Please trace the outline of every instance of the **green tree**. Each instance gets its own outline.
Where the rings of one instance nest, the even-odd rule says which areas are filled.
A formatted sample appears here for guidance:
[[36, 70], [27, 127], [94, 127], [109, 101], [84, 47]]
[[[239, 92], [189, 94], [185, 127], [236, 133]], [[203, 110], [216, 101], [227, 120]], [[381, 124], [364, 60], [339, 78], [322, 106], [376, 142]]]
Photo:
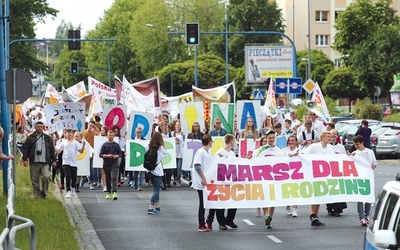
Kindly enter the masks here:
[[[278, 7], [276, 1], [256, 0], [230, 0], [229, 9], [230, 14], [229, 17], [229, 31], [275, 31], [283, 33], [285, 27], [283, 23], [282, 11]], [[240, 67], [244, 65], [244, 48], [246, 44], [259, 44], [278, 43], [282, 42], [282, 37], [273, 35], [234, 35], [229, 37], [229, 63], [236, 67]], [[220, 46], [219, 55], [224, 56], [225, 54], [225, 50], [220, 51], [225, 46]]]
[[[321, 88], [324, 84], [327, 75], [334, 69], [334, 65], [332, 61], [320, 50], [311, 50], [311, 76], [307, 76], [319, 84]], [[303, 82], [306, 82], [307, 61], [302, 58], [308, 58], [308, 50], [297, 51], [297, 55], [298, 75], [299, 77], [303, 77]]]
[[357, 85], [356, 80], [356, 75], [352, 69], [348, 67], [339, 67], [341, 68], [336, 68], [329, 73], [326, 77], [324, 84], [322, 88], [325, 94], [334, 99], [347, 98], [349, 99], [349, 112], [351, 112], [351, 101], [357, 100], [358, 98], [362, 98], [366, 97], [366, 92], [361, 90], [359, 85]]
[[[45, 0], [13, 0], [10, 4], [10, 41], [22, 38], [34, 38], [35, 34], [34, 27], [37, 22], [43, 22], [45, 16], [49, 15], [55, 17], [58, 11], [54, 8], [50, 8]], [[43, 61], [37, 59], [37, 53], [36, 46], [28, 43], [18, 43], [10, 46], [10, 67], [23, 69], [28, 72], [32, 71], [37, 72], [47, 72], [47, 67]]]
[[130, 41], [130, 34], [133, 23], [132, 20], [138, 8], [146, 1], [142, 0], [135, 1], [127, 0], [115, 0], [111, 8], [106, 11], [103, 18], [100, 19], [94, 30], [88, 32], [87, 37], [100, 39], [109, 38], [116, 38], [116, 42], [91, 42], [85, 43], [82, 50], [86, 58], [86, 66], [90, 69], [87, 73], [102, 82], [107, 83], [109, 78], [108, 72], [108, 62], [110, 62], [110, 78], [114, 79], [114, 74], [120, 77], [125, 74], [126, 78], [134, 82], [144, 79], [140, 63], [138, 63], [135, 51]]
[[361, 87], [367, 91], [372, 100], [376, 86], [380, 86], [383, 91], [387, 93], [393, 83], [393, 75], [398, 73], [399, 64], [398, 60], [399, 56], [398, 48], [400, 47], [399, 27], [400, 19], [396, 14], [396, 10], [391, 7], [392, 0], [380, 0], [376, 1], [368, 0], [359, 0], [348, 7], [339, 17], [336, 21], [335, 27], [338, 31], [335, 36], [333, 47], [340, 52], [345, 55], [345, 63], [351, 67], [357, 72], [357, 82]]

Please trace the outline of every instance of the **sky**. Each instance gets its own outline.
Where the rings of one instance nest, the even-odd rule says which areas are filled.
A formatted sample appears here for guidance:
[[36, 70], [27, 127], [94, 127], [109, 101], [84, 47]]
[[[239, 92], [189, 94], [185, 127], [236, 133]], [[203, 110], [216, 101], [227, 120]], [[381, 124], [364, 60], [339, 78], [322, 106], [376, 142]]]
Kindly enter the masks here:
[[46, 18], [45, 21], [47, 23], [40, 23], [35, 26], [36, 31], [36, 38], [40, 39], [45, 38], [55, 38], [57, 28], [61, 23], [63, 18], [67, 23], [70, 22], [75, 26], [81, 25], [82, 28], [81, 33], [81, 38], [85, 35], [87, 31], [94, 29], [97, 23], [101, 17], [103, 17], [104, 10], [106, 10], [110, 8], [114, 1], [115, 0], [47, 0], [48, 5], [55, 9], [59, 10], [57, 16], [53, 21], [51, 17]]

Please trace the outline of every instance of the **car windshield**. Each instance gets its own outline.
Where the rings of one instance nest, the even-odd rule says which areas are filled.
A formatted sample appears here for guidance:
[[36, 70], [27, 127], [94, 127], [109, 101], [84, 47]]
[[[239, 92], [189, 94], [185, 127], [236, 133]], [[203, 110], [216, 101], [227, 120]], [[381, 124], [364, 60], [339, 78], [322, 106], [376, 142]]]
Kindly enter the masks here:
[[372, 134], [379, 135], [383, 133], [385, 131], [389, 129], [389, 127], [381, 127], [372, 132]]
[[355, 125], [351, 125], [353, 126], [350, 126], [348, 130], [345, 132], [348, 134], [354, 135], [357, 131], [359, 127], [360, 126]]

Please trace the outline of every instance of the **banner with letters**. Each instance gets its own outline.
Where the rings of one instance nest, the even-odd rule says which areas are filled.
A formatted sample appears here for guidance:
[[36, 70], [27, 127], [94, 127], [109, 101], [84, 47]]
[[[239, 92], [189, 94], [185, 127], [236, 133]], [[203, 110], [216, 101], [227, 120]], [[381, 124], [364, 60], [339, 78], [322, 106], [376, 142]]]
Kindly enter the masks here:
[[207, 184], [203, 191], [205, 208], [252, 208], [285, 206], [294, 204], [299, 205], [320, 204], [340, 202], [368, 202], [373, 203], [375, 199], [374, 186], [374, 176], [370, 160], [362, 154], [354, 156], [348, 156], [344, 154], [337, 154], [333, 155], [302, 155], [295, 157], [277, 157], [259, 158], [246, 159], [240, 158], [221, 158], [217, 156], [208, 158], [204, 172]]
[[235, 103], [211, 103], [211, 112], [210, 127], [210, 131], [214, 129], [214, 121], [217, 117], [221, 119], [222, 127], [226, 130], [228, 134], [233, 134], [234, 128], [235, 107]]
[[[101, 149], [102, 145], [108, 141], [108, 138], [105, 136], [94, 136], [94, 146], [93, 164], [93, 168], [103, 168], [103, 158], [100, 158], [99, 154]], [[114, 142], [119, 143], [119, 139], [120, 138], [116, 137], [114, 138]]]
[[152, 127], [154, 115], [155, 114], [143, 112], [131, 112], [128, 129], [126, 135], [126, 139], [134, 139], [136, 135], [136, 128], [141, 127], [142, 129], [142, 134], [141, 136], [149, 141], [151, 138]]
[[111, 130], [116, 124], [120, 130], [120, 135], [125, 136], [127, 129], [127, 121], [128, 123], [127, 116], [127, 106], [125, 105], [104, 105], [103, 118], [104, 126], [108, 127]]
[[[145, 153], [150, 141], [148, 140], [127, 140], [126, 146], [126, 150], [127, 154], [126, 155], [125, 170], [128, 171], [149, 171], [143, 167], [144, 157]], [[161, 161], [164, 169], [172, 169], [176, 168], [176, 159], [175, 138], [164, 138], [164, 143], [168, 152], [168, 156]]]
[[257, 130], [261, 129], [263, 124], [261, 108], [261, 104], [259, 100], [248, 101], [246, 100], [241, 100], [236, 102], [237, 108], [237, 128], [241, 131], [245, 129], [247, 122], [247, 120], [250, 116], [254, 121], [254, 125]]
[[62, 103], [48, 104], [44, 106], [44, 109], [46, 117], [47, 125], [51, 133], [61, 130], [65, 129], [69, 129], [81, 131], [84, 129], [85, 117], [85, 103], [77, 102], [70, 102], [66, 103]]

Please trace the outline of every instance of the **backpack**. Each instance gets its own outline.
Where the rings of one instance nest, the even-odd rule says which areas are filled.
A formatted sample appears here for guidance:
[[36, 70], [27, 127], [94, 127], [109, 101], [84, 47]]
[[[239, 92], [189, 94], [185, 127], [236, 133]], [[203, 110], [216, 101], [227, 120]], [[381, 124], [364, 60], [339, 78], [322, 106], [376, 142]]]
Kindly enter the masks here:
[[158, 153], [158, 149], [154, 147], [150, 147], [147, 151], [144, 156], [144, 160], [143, 167], [148, 170], [150, 171], [154, 170], [159, 163], [157, 163]]

